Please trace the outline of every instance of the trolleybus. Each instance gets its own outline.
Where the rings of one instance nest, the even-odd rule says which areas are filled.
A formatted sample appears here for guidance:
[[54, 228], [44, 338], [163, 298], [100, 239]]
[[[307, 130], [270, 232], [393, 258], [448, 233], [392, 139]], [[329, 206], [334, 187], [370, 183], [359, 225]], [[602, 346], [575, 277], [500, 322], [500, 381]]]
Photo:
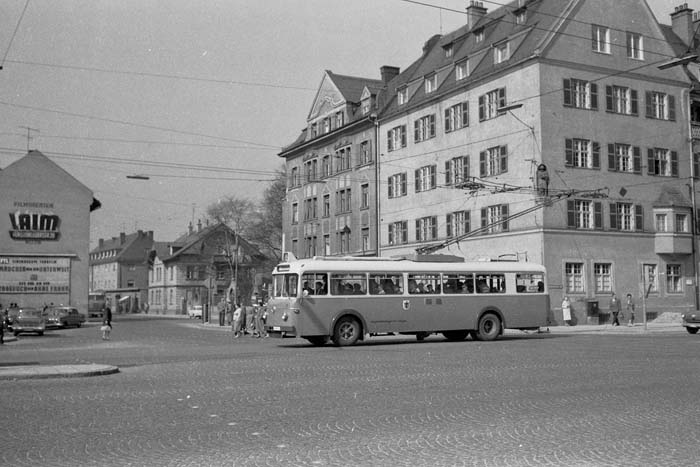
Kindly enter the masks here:
[[420, 340], [433, 333], [439, 333], [449, 340], [462, 340], [471, 335], [474, 339], [487, 341], [496, 339], [505, 329], [536, 330], [548, 324], [549, 298], [546, 288], [546, 272], [543, 266], [527, 262], [501, 261], [464, 262], [462, 258], [445, 255], [426, 255], [400, 258], [317, 257], [283, 262], [274, 267], [272, 294], [267, 305], [266, 331], [273, 337], [298, 337], [306, 339], [314, 345], [325, 345], [329, 340], [338, 346], [352, 345], [369, 336], [393, 333], [414, 335]]

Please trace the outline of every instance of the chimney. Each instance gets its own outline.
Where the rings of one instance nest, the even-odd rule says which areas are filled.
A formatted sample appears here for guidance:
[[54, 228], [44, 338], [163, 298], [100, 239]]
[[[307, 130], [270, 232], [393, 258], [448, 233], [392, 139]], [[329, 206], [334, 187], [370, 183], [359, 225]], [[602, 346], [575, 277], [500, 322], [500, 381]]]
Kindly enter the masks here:
[[483, 2], [471, 0], [470, 5], [466, 8], [467, 14], [467, 24], [468, 30], [472, 30], [477, 23], [487, 14], [487, 8], [483, 7]]
[[693, 10], [688, 7], [687, 3], [677, 6], [671, 16], [673, 32], [680, 38], [685, 45], [692, 46], [694, 33], [693, 24]]
[[201, 232], [202, 228], [202, 224], [201, 219], [199, 219], [197, 225], [197, 232]]
[[189, 235], [193, 234], [194, 229], [193, 226], [193, 225], [191, 220], [190, 223], [188, 225], [188, 233]]
[[389, 82], [393, 79], [400, 74], [400, 68], [393, 66], [385, 65], [380, 68], [381, 79], [386, 86]]
[[126, 235], [124, 232], [121, 232], [119, 236], [119, 240], [121, 246], [122, 245], [125, 243]]
[[101, 248], [103, 248], [104, 244], [104, 239], [102, 238], [100, 238], [98, 243], [98, 247]]

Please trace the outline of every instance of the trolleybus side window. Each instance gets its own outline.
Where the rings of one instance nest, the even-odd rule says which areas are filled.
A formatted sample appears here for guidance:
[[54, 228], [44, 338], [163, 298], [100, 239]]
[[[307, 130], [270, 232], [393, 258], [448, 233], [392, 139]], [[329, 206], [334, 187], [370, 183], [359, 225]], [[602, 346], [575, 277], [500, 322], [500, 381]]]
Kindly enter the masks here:
[[331, 273], [331, 295], [365, 295], [367, 291], [367, 281], [366, 274], [362, 273]]
[[371, 295], [382, 295], [386, 294], [388, 295], [403, 294], [403, 275], [395, 273], [374, 273], [369, 275], [369, 291]]
[[302, 290], [307, 292], [310, 295], [326, 295], [328, 291], [327, 282], [327, 274], [323, 273], [306, 273], [302, 275]]
[[519, 293], [533, 293], [544, 292], [544, 275], [540, 273], [516, 273], [516, 291]]
[[273, 278], [274, 282], [274, 297], [296, 297], [298, 292], [297, 288], [298, 286], [298, 276], [295, 274], [283, 274], [279, 275], [275, 275]]
[[443, 294], [469, 294], [474, 293], [474, 286], [473, 275], [471, 274], [447, 273], [449, 274], [443, 274]]
[[408, 294], [431, 294], [440, 293], [441, 287], [440, 274], [408, 274]]
[[477, 274], [476, 279], [476, 293], [505, 293], [506, 289], [505, 274]]

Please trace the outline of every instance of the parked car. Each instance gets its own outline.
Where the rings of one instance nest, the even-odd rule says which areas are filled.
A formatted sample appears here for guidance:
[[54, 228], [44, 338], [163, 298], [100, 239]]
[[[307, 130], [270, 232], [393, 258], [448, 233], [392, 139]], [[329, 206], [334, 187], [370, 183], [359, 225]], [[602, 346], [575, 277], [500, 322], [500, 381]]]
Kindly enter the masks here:
[[188, 308], [188, 315], [190, 319], [197, 318], [202, 319], [203, 313], [203, 307], [200, 305], [195, 305]]
[[86, 316], [78, 311], [77, 308], [65, 306], [57, 306], [55, 307], [49, 307], [45, 313], [46, 323], [46, 327], [62, 327], [73, 326], [80, 327], [86, 320]]
[[15, 337], [21, 333], [34, 332], [41, 336], [43, 335], [46, 327], [46, 323], [44, 314], [41, 310], [33, 308], [20, 308], [16, 318], [13, 320], [12, 327]]
[[693, 313], [691, 314], [682, 314], [682, 326], [686, 328], [687, 332], [691, 334], [696, 334], [700, 328], [700, 314]]
[[13, 307], [8, 310], [7, 317], [7, 324], [8, 330], [12, 330], [12, 324], [17, 317], [19, 313], [20, 308]]

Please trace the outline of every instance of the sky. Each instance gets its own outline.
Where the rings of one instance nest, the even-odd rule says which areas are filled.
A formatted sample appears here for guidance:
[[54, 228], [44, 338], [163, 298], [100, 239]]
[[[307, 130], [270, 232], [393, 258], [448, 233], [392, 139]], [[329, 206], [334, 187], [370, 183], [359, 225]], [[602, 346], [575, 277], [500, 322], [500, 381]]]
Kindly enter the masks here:
[[[339, 74], [378, 79], [380, 66], [389, 65], [405, 68], [419, 57], [424, 42], [434, 34], [451, 32], [465, 23], [465, 0], [157, 0], [0, 0], [0, 170], [20, 158], [30, 149], [38, 149], [92, 190], [103, 207], [91, 214], [91, 248], [101, 239], [141, 230], [153, 230], [156, 241], [171, 241], [186, 232], [189, 222], [205, 218], [206, 207], [229, 195], [258, 201], [283, 160], [276, 155], [300, 134], [325, 70]], [[672, 8], [682, 3], [699, 12], [700, 0], [646, 0], [658, 20], [669, 25]], [[482, 1], [489, 12], [506, 2]], [[129, 179], [128, 175], [146, 175], [148, 180]]]

